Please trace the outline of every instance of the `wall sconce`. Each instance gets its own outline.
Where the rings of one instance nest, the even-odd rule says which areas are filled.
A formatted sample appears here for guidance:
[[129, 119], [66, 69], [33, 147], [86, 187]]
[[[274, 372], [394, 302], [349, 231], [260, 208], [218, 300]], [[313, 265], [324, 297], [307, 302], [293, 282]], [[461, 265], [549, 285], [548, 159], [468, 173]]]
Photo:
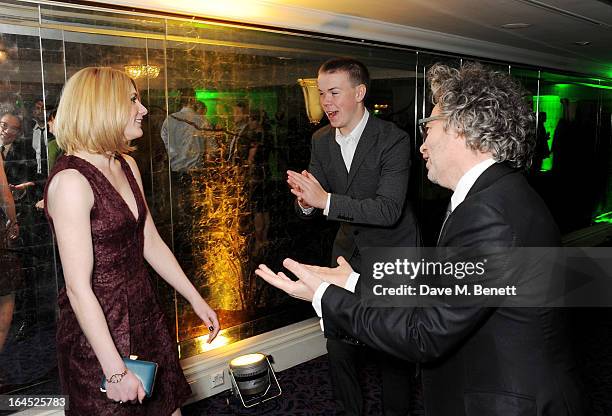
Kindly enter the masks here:
[[151, 79], [158, 77], [160, 71], [160, 67], [156, 65], [147, 65], [141, 64], [139, 65], [125, 65], [124, 70], [132, 79], [147, 78]]
[[0, 64], [2, 64], [6, 62], [9, 56], [5, 44], [1, 39], [0, 42]]
[[302, 89], [304, 97], [306, 107], [307, 115], [311, 123], [315, 125], [319, 123], [322, 118], [324, 113], [319, 101], [319, 93], [317, 84], [317, 80], [314, 78], [309, 78], [307, 79], [299, 79], [297, 80]]
[[389, 109], [389, 105], [387, 104], [374, 104], [374, 114], [379, 114], [388, 110]]
[[272, 368], [267, 356], [261, 353], [254, 353], [240, 356], [231, 360], [229, 364], [229, 372], [232, 383], [232, 392], [239, 397], [244, 407], [249, 408], [269, 400], [280, 396], [282, 391], [275, 374]]

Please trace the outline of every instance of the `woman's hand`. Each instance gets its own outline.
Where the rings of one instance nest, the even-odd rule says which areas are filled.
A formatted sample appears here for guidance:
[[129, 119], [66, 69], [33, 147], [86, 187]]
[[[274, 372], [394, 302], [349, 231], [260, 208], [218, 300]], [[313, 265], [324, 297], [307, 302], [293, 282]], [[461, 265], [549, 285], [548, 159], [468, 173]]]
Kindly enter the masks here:
[[206, 325], [210, 332], [207, 343], [210, 343], [214, 340], [218, 333], [220, 329], [219, 323], [216, 312], [200, 297], [193, 302], [191, 304], [195, 312]]
[[117, 383], [106, 383], [106, 395], [111, 400], [122, 403], [133, 402], [137, 399], [141, 404], [144, 399], [146, 394], [145, 393], [144, 388], [140, 380], [128, 369], [126, 375]]

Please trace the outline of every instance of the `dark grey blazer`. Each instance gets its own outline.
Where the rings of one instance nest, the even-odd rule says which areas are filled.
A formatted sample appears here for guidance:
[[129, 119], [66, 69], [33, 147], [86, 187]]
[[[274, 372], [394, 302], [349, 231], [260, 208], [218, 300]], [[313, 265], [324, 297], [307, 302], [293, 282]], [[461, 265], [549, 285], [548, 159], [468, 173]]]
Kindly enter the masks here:
[[[330, 209], [327, 219], [341, 222], [333, 247], [332, 256], [332, 264], [341, 254], [355, 267], [359, 267], [352, 260], [360, 248], [381, 246], [390, 247], [417, 246], [420, 241], [416, 221], [406, 197], [409, 179], [410, 161], [410, 142], [408, 134], [390, 122], [381, 120], [370, 114], [352, 160], [350, 172], [346, 170], [339, 145], [335, 139], [335, 129], [328, 125], [315, 132], [312, 139], [309, 170], [317, 179], [325, 190], [331, 194]], [[306, 217], [297, 204], [296, 211], [301, 217]], [[314, 210], [313, 215], [323, 210]]]
[[[371, 346], [408, 360], [421, 363], [425, 408], [427, 416], [554, 416], [583, 415], [583, 410], [576, 368], [569, 351], [562, 310], [542, 308], [369, 308], [350, 292], [332, 285], [321, 298], [325, 331], [344, 332]], [[554, 247], [560, 244], [559, 232], [546, 206], [520, 173], [501, 164], [494, 164], [480, 176], [464, 200], [449, 217], [442, 232], [439, 245], [451, 247], [515, 247], [528, 246]]]

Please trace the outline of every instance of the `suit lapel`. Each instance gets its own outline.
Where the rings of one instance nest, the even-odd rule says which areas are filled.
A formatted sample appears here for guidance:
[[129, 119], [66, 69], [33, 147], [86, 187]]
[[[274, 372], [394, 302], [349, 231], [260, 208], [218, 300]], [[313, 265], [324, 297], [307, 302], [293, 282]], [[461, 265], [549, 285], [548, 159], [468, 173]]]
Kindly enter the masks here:
[[[504, 176], [516, 172], [516, 170], [503, 163], [495, 163], [485, 170], [478, 178], [468, 192], [465, 199], [466, 200], [475, 194], [487, 188]], [[440, 232], [437, 244], [439, 246], [444, 246], [445, 238], [445, 231], [447, 230], [453, 219], [452, 212], [445, 218]], [[449, 206], [450, 208], [450, 201]]]
[[377, 140], [379, 133], [376, 123], [375, 117], [371, 114], [370, 114], [366, 125], [358, 143], [351, 165], [346, 185], [345, 192], [349, 188], [359, 169], [370, 149], [373, 147]]
[[466, 196], [466, 200], [474, 194], [490, 186], [502, 177], [508, 174], [516, 172], [516, 170], [510, 167], [504, 163], [495, 163], [488, 168], [481, 174], [473, 185], [468, 192]]
[[347, 180], [348, 174], [342, 155], [340, 145], [336, 142], [335, 138], [336, 128], [331, 128], [327, 139], [329, 146], [329, 150], [331, 157], [331, 161], [332, 169], [335, 170], [338, 181], [338, 189], [346, 190], [347, 184]]
[[6, 155], [5, 161], [9, 162], [18, 161], [20, 158], [21, 153], [17, 147], [17, 141], [15, 141], [9, 150]]

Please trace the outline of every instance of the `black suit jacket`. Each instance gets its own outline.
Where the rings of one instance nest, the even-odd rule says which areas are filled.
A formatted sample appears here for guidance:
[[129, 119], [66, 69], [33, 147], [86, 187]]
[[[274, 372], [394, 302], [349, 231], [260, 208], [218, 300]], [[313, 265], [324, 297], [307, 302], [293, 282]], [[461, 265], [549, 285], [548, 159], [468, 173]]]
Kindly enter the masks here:
[[[321, 298], [325, 331], [343, 330], [369, 345], [405, 359], [421, 363], [426, 414], [430, 416], [518, 416], [539, 415], [562, 416], [583, 414], [576, 373], [564, 330], [563, 311], [558, 309], [524, 308], [368, 308], [349, 292], [332, 285]], [[464, 200], [449, 217], [441, 234], [439, 246], [559, 246], [559, 233], [546, 206], [520, 173], [501, 164], [494, 164], [480, 176]]]
[[[410, 162], [410, 141], [407, 134], [392, 123], [381, 120], [370, 114], [354, 155], [349, 173], [347, 172], [339, 144], [335, 141], [335, 129], [329, 125], [320, 129], [313, 135], [311, 149], [311, 159], [308, 171], [315, 176], [325, 190], [331, 194], [330, 209], [327, 219], [341, 222], [332, 250], [332, 264], [340, 254], [355, 268], [359, 270], [359, 264], [353, 260], [358, 251], [365, 247], [385, 247], [417, 246], [420, 241], [416, 221], [406, 197], [409, 178]], [[303, 217], [307, 217], [302, 211], [296, 203], [296, 212]], [[315, 210], [311, 215], [321, 210]]]
[[31, 141], [23, 139], [18, 139], [13, 142], [5, 158], [4, 163], [7, 179], [10, 184], [15, 185], [29, 181], [34, 181], [36, 173], [36, 164], [35, 153], [32, 147]]
[[37, 164], [34, 151], [32, 147], [31, 141], [21, 138], [14, 141], [5, 158], [4, 164], [5, 170], [9, 184], [16, 185], [30, 181], [34, 182], [36, 186], [28, 188], [25, 192], [19, 191], [15, 191], [13, 195], [15, 199], [15, 206], [17, 213], [17, 218], [20, 228], [20, 238], [13, 243], [13, 245], [26, 247], [42, 243], [48, 236], [48, 226], [42, 213], [36, 211], [35, 206], [36, 202], [42, 198], [42, 193], [44, 181], [41, 175], [36, 174], [36, 168]]
[[15, 201], [16, 207], [21, 216], [26, 215], [21, 211], [36, 203], [38, 197], [41, 197], [40, 187], [37, 182], [40, 178], [36, 171], [36, 157], [30, 140], [18, 139], [13, 142], [5, 158], [4, 163], [5, 170], [8, 182], [12, 185], [16, 185], [30, 181], [37, 183], [36, 187], [27, 191], [24, 197]]

